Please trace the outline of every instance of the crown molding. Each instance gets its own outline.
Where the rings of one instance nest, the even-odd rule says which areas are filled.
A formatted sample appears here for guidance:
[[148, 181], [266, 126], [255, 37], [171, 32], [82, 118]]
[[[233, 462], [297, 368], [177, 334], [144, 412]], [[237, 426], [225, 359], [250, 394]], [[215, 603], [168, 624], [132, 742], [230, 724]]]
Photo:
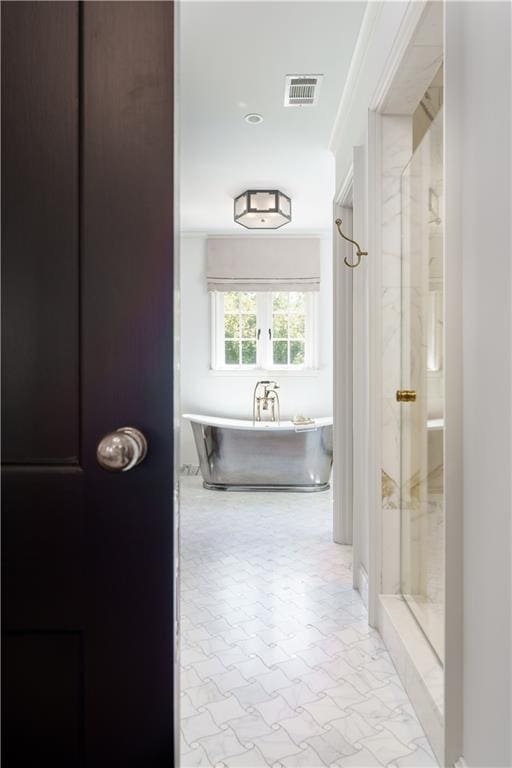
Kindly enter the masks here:
[[353, 181], [354, 173], [353, 162], [347, 172], [335, 195], [335, 203], [340, 206], [351, 208], [353, 205]]
[[350, 65], [346, 81], [336, 115], [330, 137], [328, 146], [331, 151], [335, 152], [338, 144], [337, 138], [342, 135], [345, 124], [349, 118], [353, 101], [357, 91], [366, 58], [371, 46], [377, 23], [385, 4], [382, 0], [378, 0], [367, 5]]
[[[368, 59], [375, 47], [383, 44], [382, 39], [378, 40], [378, 34], [382, 35], [382, 29], [378, 29], [385, 7], [390, 4], [384, 0], [368, 3], [354, 51], [346, 81], [329, 140], [329, 148], [335, 155], [347, 127], [353, 118], [352, 110], [359, 89], [365, 75], [365, 70], [371, 70], [371, 64], [367, 68]], [[381, 111], [406, 52], [412, 41], [420, 20], [429, 0], [408, 0], [384, 66], [381, 70], [367, 108], [372, 111]]]

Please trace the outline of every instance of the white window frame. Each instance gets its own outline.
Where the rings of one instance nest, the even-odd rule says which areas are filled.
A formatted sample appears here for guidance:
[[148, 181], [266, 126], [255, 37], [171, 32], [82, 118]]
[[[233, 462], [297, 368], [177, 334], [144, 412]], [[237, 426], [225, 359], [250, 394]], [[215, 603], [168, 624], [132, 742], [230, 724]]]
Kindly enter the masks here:
[[260, 337], [257, 341], [257, 356], [255, 365], [239, 364], [228, 365], [224, 361], [224, 294], [220, 292], [211, 292], [211, 370], [216, 371], [239, 374], [245, 372], [250, 373], [255, 371], [282, 372], [289, 374], [318, 370], [319, 325], [318, 320], [318, 292], [304, 292], [305, 298], [305, 359], [302, 365], [285, 364], [276, 365], [272, 364], [272, 341], [268, 332], [272, 325], [272, 293], [281, 291], [269, 291], [267, 292], [256, 292], [256, 303], [257, 325], [261, 332]]

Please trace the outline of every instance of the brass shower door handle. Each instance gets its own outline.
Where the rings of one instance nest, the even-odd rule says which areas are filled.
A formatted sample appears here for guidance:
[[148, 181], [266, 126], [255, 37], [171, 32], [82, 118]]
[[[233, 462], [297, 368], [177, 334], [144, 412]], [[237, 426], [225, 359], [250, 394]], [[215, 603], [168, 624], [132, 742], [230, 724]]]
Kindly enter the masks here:
[[416, 402], [416, 390], [396, 390], [396, 400], [399, 402]]

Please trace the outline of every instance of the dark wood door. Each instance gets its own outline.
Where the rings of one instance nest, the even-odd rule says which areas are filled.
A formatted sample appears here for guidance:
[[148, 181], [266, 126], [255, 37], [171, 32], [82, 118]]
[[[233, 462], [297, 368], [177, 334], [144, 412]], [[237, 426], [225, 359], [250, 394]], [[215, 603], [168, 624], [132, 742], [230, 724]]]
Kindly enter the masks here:
[[[173, 764], [173, 565], [172, 470], [173, 120], [173, 5], [167, 2], [2, 2], [3, 431], [2, 592], [3, 626], [2, 661], [3, 766], [169, 766]], [[127, 473], [107, 472], [96, 463], [96, 447], [103, 434], [127, 425], [140, 429], [149, 441], [147, 458]]]

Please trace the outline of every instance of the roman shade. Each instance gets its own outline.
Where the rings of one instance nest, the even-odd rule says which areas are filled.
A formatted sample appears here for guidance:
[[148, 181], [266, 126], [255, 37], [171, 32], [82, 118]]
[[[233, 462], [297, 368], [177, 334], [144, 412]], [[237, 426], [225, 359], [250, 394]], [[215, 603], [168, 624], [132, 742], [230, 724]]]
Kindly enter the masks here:
[[209, 291], [318, 291], [320, 286], [320, 238], [252, 237], [212, 237], [207, 240], [207, 283]]

